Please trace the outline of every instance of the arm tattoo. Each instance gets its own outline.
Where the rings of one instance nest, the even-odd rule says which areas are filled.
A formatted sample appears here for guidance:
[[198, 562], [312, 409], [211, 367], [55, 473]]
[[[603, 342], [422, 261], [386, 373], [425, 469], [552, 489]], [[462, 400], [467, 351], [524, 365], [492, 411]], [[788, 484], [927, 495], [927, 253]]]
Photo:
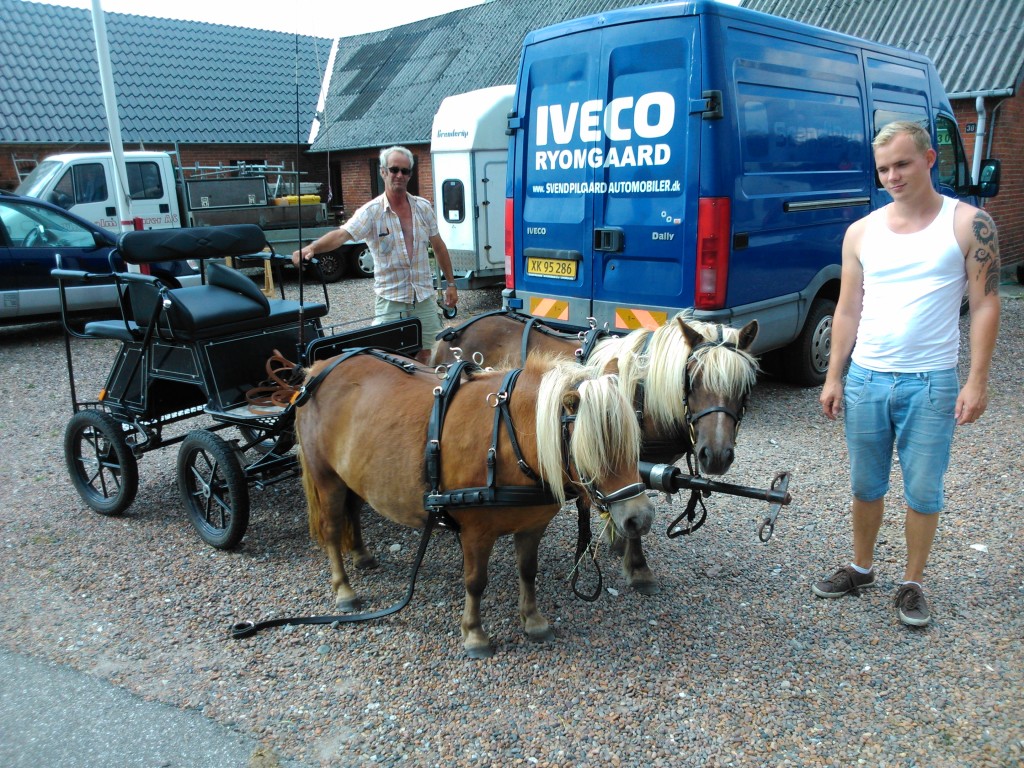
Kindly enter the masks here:
[[979, 209], [974, 218], [972, 224], [974, 234], [975, 246], [972, 256], [979, 266], [979, 278], [984, 281], [986, 295], [998, 293], [1000, 263], [997, 232], [995, 224], [989, 214]]

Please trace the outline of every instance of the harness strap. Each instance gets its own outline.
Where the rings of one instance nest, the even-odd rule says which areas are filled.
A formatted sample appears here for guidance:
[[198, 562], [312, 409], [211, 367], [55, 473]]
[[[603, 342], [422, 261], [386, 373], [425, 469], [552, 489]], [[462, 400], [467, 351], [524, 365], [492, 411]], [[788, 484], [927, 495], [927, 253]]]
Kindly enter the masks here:
[[441, 385], [435, 388], [433, 405], [428, 423], [427, 440], [425, 451], [425, 471], [432, 493], [437, 493], [440, 484], [441, 468], [440, 446], [444, 422], [451, 401], [461, 384], [463, 372], [469, 367], [477, 367], [468, 361], [458, 360], [448, 368], [447, 374]]
[[415, 363], [411, 360], [386, 353], [379, 348], [371, 347], [358, 347], [343, 351], [315, 376], [298, 389], [292, 399], [290, 404], [295, 407], [301, 406], [307, 402], [331, 372], [342, 363], [360, 354], [369, 354], [402, 370], [409, 374], [413, 374], [418, 369]]
[[406, 593], [400, 601], [392, 606], [374, 611], [350, 614], [289, 617], [265, 620], [260, 622], [242, 621], [231, 626], [231, 638], [238, 639], [249, 637], [264, 629], [286, 625], [314, 625], [352, 623], [372, 620], [385, 617], [396, 613], [408, 605], [414, 593], [416, 578], [434, 527], [449, 527], [442, 515], [428, 511], [419, 546], [411, 568], [409, 585]]
[[[486, 456], [487, 486], [444, 491], [440, 491], [441, 473], [441, 435], [449, 404], [459, 387], [462, 373], [466, 366], [475, 366], [467, 361], [458, 361], [449, 368], [449, 374], [442, 385], [435, 389], [435, 399], [428, 427], [428, 438], [425, 456], [426, 473], [430, 489], [424, 496], [424, 505], [428, 510], [441, 511], [449, 507], [521, 506], [541, 506], [555, 503], [555, 497], [525, 460], [516, 433], [508, 404], [511, 393], [522, 369], [513, 369], [506, 373], [496, 398], [491, 444]], [[530, 479], [542, 484], [538, 486], [497, 486], [496, 473], [498, 443], [502, 423], [504, 425], [521, 471]]]
[[528, 350], [529, 336], [531, 331], [537, 324], [537, 319], [531, 316], [529, 320], [525, 324], [521, 344], [521, 364], [524, 365], [526, 364]]

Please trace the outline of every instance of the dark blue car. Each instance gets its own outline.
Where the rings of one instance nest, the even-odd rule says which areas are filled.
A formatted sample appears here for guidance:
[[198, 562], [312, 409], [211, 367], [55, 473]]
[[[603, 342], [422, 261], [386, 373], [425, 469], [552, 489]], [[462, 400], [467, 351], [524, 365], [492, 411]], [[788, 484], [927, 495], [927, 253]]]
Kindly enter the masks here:
[[[55, 205], [36, 199], [0, 192], [0, 323], [5, 325], [55, 319], [60, 317], [60, 300], [56, 281], [50, 274], [56, 265], [58, 253], [65, 269], [102, 273], [111, 272], [110, 254], [116, 247], [115, 235]], [[116, 291], [112, 282], [107, 284], [69, 284], [67, 290], [69, 309], [73, 312], [109, 312], [117, 307]], [[151, 272], [172, 285], [199, 284], [199, 271], [186, 261], [157, 263]], [[124, 264], [115, 257], [114, 268], [124, 270]]]

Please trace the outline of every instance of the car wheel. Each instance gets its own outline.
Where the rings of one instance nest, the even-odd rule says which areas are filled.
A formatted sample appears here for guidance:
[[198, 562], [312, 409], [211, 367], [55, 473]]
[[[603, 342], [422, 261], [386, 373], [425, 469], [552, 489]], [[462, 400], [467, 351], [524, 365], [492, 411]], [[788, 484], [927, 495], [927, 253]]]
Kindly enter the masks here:
[[372, 278], [374, 276], [375, 268], [374, 260], [369, 248], [363, 247], [353, 256], [350, 255], [351, 262], [350, 264], [351, 270], [352, 277]]

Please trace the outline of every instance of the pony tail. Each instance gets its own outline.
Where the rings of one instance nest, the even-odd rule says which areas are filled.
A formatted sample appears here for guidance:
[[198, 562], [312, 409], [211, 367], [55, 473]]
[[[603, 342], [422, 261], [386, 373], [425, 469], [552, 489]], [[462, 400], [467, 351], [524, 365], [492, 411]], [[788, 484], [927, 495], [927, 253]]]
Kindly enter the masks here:
[[307, 504], [308, 521], [310, 537], [322, 547], [326, 544], [322, 525], [321, 504], [318, 490], [306, 465], [304, 454], [300, 445], [296, 450], [300, 468], [302, 484]]

